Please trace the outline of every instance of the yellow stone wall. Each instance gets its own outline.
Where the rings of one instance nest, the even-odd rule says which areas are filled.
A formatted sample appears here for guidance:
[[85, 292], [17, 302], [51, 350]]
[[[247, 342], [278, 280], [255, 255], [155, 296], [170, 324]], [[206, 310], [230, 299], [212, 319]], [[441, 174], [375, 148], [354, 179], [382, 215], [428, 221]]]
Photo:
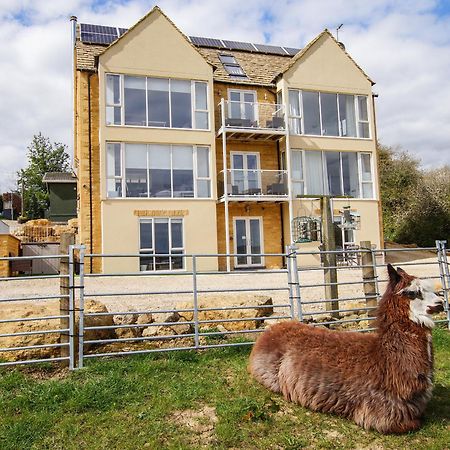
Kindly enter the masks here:
[[[102, 248], [100, 193], [100, 159], [99, 136], [99, 88], [98, 75], [87, 72], [78, 71], [76, 75], [76, 95], [77, 107], [75, 125], [76, 140], [75, 153], [77, 162], [78, 190], [78, 208], [79, 226], [78, 243], [86, 245], [86, 253], [100, 253]], [[101, 259], [93, 259], [92, 272], [101, 272]], [[90, 261], [87, 260], [86, 271], [91, 271]], [[91, 117], [89, 126], [89, 107], [91, 112]], [[91, 220], [91, 199], [92, 201], [92, 223]], [[90, 194], [92, 188], [92, 199]]]
[[[0, 256], [3, 257], [15, 256], [19, 256], [20, 240], [11, 235], [7, 234], [0, 234]], [[7, 277], [11, 276], [10, 265], [10, 261], [0, 261], [0, 277]]]

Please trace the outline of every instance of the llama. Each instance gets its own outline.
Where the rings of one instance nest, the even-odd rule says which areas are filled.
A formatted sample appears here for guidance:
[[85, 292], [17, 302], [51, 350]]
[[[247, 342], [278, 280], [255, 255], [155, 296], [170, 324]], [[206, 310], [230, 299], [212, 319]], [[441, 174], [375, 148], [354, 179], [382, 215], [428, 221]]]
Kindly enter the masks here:
[[400, 268], [395, 269], [388, 264], [389, 283], [377, 309], [377, 331], [373, 333], [341, 332], [318, 328], [293, 321], [276, 324], [268, 329], [257, 339], [250, 356], [249, 370], [256, 380], [274, 392], [282, 393], [285, 398], [315, 411], [337, 414], [353, 420], [365, 429], [374, 429], [382, 433], [402, 433], [420, 428], [420, 419], [431, 396], [433, 376], [433, 357], [431, 329], [434, 325], [430, 314], [443, 311], [443, 302], [428, 281], [409, 275]]

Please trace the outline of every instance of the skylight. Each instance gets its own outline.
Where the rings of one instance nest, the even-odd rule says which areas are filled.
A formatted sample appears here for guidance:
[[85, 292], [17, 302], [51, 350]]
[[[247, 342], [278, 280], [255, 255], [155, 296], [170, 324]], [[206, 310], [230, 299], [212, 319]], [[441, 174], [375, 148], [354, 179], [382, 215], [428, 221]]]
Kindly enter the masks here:
[[219, 57], [225, 69], [230, 76], [240, 78], [247, 78], [247, 77], [244, 71], [234, 57], [235, 56], [224, 54], [220, 54]]

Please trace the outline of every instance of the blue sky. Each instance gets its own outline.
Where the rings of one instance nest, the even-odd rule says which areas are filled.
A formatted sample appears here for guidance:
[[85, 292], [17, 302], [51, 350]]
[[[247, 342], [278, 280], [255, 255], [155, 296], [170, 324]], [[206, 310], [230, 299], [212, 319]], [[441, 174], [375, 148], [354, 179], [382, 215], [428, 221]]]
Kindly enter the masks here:
[[[344, 24], [339, 34], [348, 51], [376, 83], [378, 136], [381, 142], [387, 145], [402, 147], [421, 159], [424, 167], [436, 167], [450, 163], [450, 82], [450, 0], [335, 0], [221, 0], [162, 0], [157, 3], [185, 34], [302, 47], [326, 27], [334, 34], [338, 24]], [[0, 0], [0, 59], [2, 63], [0, 74], [0, 191], [14, 187], [14, 173], [26, 164], [26, 148], [35, 133], [40, 131], [52, 140], [66, 143], [71, 150], [71, 64], [69, 16], [73, 14], [82, 22], [129, 27], [152, 8], [155, 2], [146, 0]]]

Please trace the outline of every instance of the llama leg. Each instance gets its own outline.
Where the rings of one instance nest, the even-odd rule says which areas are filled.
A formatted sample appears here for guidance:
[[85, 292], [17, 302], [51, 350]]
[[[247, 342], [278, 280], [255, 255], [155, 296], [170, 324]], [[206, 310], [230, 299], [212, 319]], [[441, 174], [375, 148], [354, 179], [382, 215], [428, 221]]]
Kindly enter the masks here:
[[269, 389], [275, 392], [280, 392], [280, 388], [278, 376], [279, 368], [279, 356], [275, 354], [263, 352], [259, 352], [251, 356], [249, 370], [256, 380]]

